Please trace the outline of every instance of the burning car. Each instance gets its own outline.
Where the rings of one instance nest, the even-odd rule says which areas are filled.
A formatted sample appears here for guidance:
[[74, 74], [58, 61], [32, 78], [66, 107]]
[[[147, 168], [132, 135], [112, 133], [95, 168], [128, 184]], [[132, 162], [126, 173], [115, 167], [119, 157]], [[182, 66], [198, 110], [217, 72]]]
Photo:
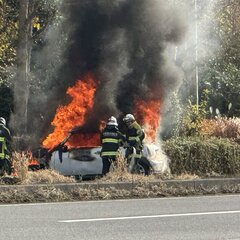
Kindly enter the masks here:
[[[60, 149], [52, 152], [52, 155], [49, 162], [49, 168], [53, 169], [66, 176], [79, 176], [80, 178], [84, 178], [94, 176], [101, 175], [102, 171], [102, 160], [100, 155], [101, 147], [80, 147], [82, 148], [64, 149]], [[129, 171], [131, 171], [130, 167], [135, 169], [134, 172], [143, 174], [147, 175], [151, 173], [160, 173], [169, 172], [169, 166], [167, 157], [161, 153], [161, 148], [153, 144], [145, 144], [143, 150], [143, 156], [137, 164], [136, 166], [132, 166], [129, 162]], [[125, 149], [120, 147], [120, 154], [125, 155]]]
[[[94, 107], [94, 98], [98, 81], [91, 73], [81, 80], [77, 81], [73, 87], [68, 88], [67, 93], [72, 99], [67, 105], [58, 107], [53, 120], [51, 124], [54, 128], [52, 133], [47, 136], [41, 144], [48, 152], [48, 166], [64, 175], [86, 176], [99, 175], [102, 171], [102, 160], [100, 154], [101, 150], [99, 133], [101, 132], [102, 128], [105, 123], [102, 117], [98, 118], [91, 118]], [[160, 102], [157, 98], [146, 102], [141, 100], [136, 102], [136, 108], [134, 112], [137, 118], [140, 119], [140, 123], [143, 127], [147, 136], [145, 142], [154, 142], [157, 138], [157, 131], [160, 120]], [[129, 163], [129, 167], [134, 166], [135, 172], [147, 174], [151, 172], [157, 173], [160, 172], [169, 172], [168, 159], [162, 152], [160, 146], [152, 144], [145, 144], [143, 150], [143, 156], [137, 165], [133, 163]], [[121, 152], [124, 157], [125, 149], [122, 147]]]
[[[93, 4], [94, 1], [76, 1], [76, 4], [58, 9], [65, 9], [61, 14], [63, 22], [54, 26], [53, 33], [62, 33], [62, 26], [76, 26], [72, 28], [67, 28], [63, 40], [61, 34], [53, 34], [49, 31], [46, 35], [46, 41], [41, 48], [41, 52], [36, 51], [36, 72], [32, 72], [34, 87], [29, 90], [30, 94], [26, 106], [21, 108], [15, 107], [13, 117], [23, 116], [23, 123], [17, 119], [13, 121], [17, 126], [27, 122], [28, 126], [19, 129], [25, 134], [25, 129], [30, 129], [34, 136], [30, 148], [37, 146], [35, 141], [41, 142], [41, 146], [50, 151], [67, 136], [68, 132], [77, 125], [83, 129], [79, 134], [74, 136], [66, 143], [69, 150], [65, 151], [59, 150], [52, 151], [52, 156], [49, 161], [50, 166], [65, 174], [74, 174], [73, 169], [90, 168], [91, 163], [95, 167], [101, 164], [99, 152], [100, 141], [99, 136], [103, 122], [112, 115], [119, 117], [123, 114], [132, 113], [146, 132], [146, 142], [157, 142], [159, 137], [158, 130], [162, 123], [161, 116], [167, 99], [179, 85], [182, 75], [178, 69], [172, 56], [171, 49], [178, 45], [184, 34], [186, 27], [179, 14], [173, 14], [173, 7], [167, 4], [168, 1], [139, 1], [137, 9], [134, 1], [120, 1], [116, 4], [109, 4], [115, 1], [102, 1], [98, 4]], [[149, 145], [144, 148], [144, 159], [167, 159], [161, 152], [161, 148], [157, 146], [149, 147]], [[21, 114], [23, 108], [27, 110], [28, 115]], [[17, 90], [15, 95], [19, 100], [19, 94]], [[168, 160], [162, 160], [165, 165], [167, 165]], [[153, 163], [147, 166], [154, 168]], [[156, 157], [159, 153], [163, 157]], [[80, 169], [76, 174], [81, 174]], [[147, 32], [145, 26], [149, 26]], [[47, 51], [52, 47], [53, 51]], [[48, 53], [46, 57], [41, 57]]]
[[[42, 164], [52, 169], [53, 169], [66, 176], [76, 176], [82, 178], [93, 176], [102, 175], [102, 168], [101, 147], [99, 146], [80, 146], [76, 147], [76, 139], [82, 139], [81, 128], [73, 128], [67, 135], [64, 140], [50, 150], [46, 150], [39, 159], [43, 159]], [[142, 158], [137, 162], [135, 162], [134, 153], [130, 162], [127, 163], [129, 172], [134, 173], [138, 173], [148, 175], [151, 173], [170, 173], [169, 160], [166, 155], [162, 151], [160, 145], [145, 143], [143, 146], [142, 154]], [[120, 147], [120, 154], [125, 157], [126, 148]], [[99, 139], [99, 137], [96, 133], [95, 140]], [[86, 136], [86, 144], [88, 139]], [[75, 143], [75, 146], [72, 144]]]

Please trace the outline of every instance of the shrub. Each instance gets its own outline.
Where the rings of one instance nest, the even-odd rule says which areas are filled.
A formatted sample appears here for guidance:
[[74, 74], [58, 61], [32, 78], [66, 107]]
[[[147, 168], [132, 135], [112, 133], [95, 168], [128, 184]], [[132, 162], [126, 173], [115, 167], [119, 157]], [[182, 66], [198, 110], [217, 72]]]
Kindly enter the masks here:
[[202, 120], [206, 118], [207, 113], [205, 109], [206, 109], [206, 101], [202, 101], [198, 106], [194, 104], [189, 100], [189, 102], [184, 111], [183, 112], [181, 122], [180, 120], [179, 125], [175, 135], [178, 136], [191, 136], [198, 135]]
[[240, 118], [233, 117], [233, 118], [222, 117], [218, 117], [214, 119], [204, 119], [201, 123], [200, 133], [203, 135], [207, 135], [211, 136], [228, 138], [232, 138], [238, 141], [240, 140]]
[[209, 138], [203, 137], [198, 137], [181, 137], [173, 139], [166, 141], [163, 145], [165, 151], [171, 160], [170, 167], [173, 174], [181, 174], [185, 173], [192, 174], [196, 174], [200, 176], [211, 175], [234, 175], [240, 173], [240, 145], [239, 145], [227, 138], [220, 139], [213, 137]]

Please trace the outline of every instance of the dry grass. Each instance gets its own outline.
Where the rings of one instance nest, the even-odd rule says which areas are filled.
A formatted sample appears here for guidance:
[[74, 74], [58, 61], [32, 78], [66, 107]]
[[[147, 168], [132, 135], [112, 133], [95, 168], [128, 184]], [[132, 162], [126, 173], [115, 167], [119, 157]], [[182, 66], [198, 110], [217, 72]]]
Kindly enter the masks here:
[[100, 179], [98, 179], [104, 182], [120, 182], [124, 181], [129, 180], [131, 181], [132, 175], [127, 170], [127, 164], [125, 159], [121, 156], [120, 155], [117, 159], [117, 161], [112, 164], [111, 167], [110, 171], [107, 175]]
[[76, 187], [70, 191], [65, 191], [53, 186], [39, 187], [30, 190], [18, 189], [6, 189], [1, 191], [0, 196], [0, 203], [19, 203], [42, 202], [76, 201], [87, 200], [98, 200], [115, 199], [138, 198], [151, 198], [158, 197], [181, 196], [204, 195], [209, 194], [232, 193], [240, 193], [240, 185], [226, 185], [221, 187], [215, 186], [208, 187], [204, 187], [201, 185], [194, 187], [182, 185], [171, 186], [171, 187], [163, 183], [155, 184], [138, 184], [134, 183], [132, 187], [128, 188], [121, 189], [113, 187], [105, 187], [91, 188], [93, 187], [86, 188]]
[[14, 169], [16, 174], [20, 181], [24, 181], [27, 178], [28, 174], [28, 170], [29, 154], [24, 152], [18, 153], [19, 152], [14, 152], [12, 157]]
[[238, 141], [239, 139], [240, 141], [240, 118], [233, 117], [233, 118], [222, 117], [218, 117], [214, 119], [204, 119], [201, 123], [200, 133], [203, 135], [207, 135], [211, 136], [228, 138], [232, 138]]
[[115, 163], [112, 164], [112, 168], [108, 174], [99, 180], [99, 181], [104, 182], [146, 182], [151, 181], [155, 179], [155, 176], [153, 175], [146, 176], [138, 174], [132, 174], [128, 172], [128, 168], [126, 160], [123, 156], [120, 155]]
[[13, 189], [1, 191], [0, 198], [0, 203], [22, 203], [43, 202], [55, 202], [71, 200], [71, 196], [69, 195], [65, 192], [52, 186], [49, 186], [45, 187], [40, 187], [30, 192], [23, 189]]
[[194, 174], [183, 173], [179, 175], [173, 175], [173, 178], [177, 180], [187, 180], [200, 179], [200, 177], [198, 175]]
[[45, 183], [49, 184], [56, 183], [69, 183], [76, 182], [74, 178], [68, 177], [61, 175], [55, 171], [53, 170], [40, 170], [35, 172], [29, 171], [28, 170], [28, 165], [30, 161], [32, 155], [26, 152], [19, 153], [14, 151], [13, 156], [13, 163], [15, 171], [16, 176], [18, 179], [18, 183], [25, 184], [38, 184]]
[[77, 181], [72, 177], [66, 177], [60, 174], [53, 170], [49, 170], [49, 169], [47, 170], [41, 170], [33, 172], [29, 171], [26, 178], [22, 182], [22, 184], [44, 184], [63, 183], [72, 183]]

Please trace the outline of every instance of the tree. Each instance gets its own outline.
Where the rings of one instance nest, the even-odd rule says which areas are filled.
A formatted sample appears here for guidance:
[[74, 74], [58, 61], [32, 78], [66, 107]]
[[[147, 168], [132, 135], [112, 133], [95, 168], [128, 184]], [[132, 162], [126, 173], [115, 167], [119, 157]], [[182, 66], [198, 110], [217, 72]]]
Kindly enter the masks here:
[[31, 23], [29, 18], [30, 10], [30, 5], [29, 0], [20, 0], [19, 21], [19, 36], [17, 52], [17, 73], [16, 78], [14, 84], [14, 106], [15, 106], [14, 110], [14, 114], [12, 118], [15, 128], [15, 134], [17, 135], [26, 133], [27, 109], [29, 90], [29, 81], [30, 61], [31, 45], [29, 40], [31, 37], [32, 28]]
[[31, 72], [31, 64], [32, 49], [35, 44], [39, 44], [42, 35], [54, 13], [54, 1], [50, 3], [45, 0], [20, 0], [19, 3], [18, 42], [16, 58], [17, 71], [14, 83], [14, 109], [13, 113], [11, 117], [11, 126], [14, 131], [16, 138], [15, 146], [18, 148], [23, 149], [28, 145], [27, 140], [28, 140], [27, 133], [29, 123], [28, 120], [28, 116], [29, 108], [28, 110], [30, 88], [30, 84], [34, 75]]
[[209, 106], [220, 109], [220, 114], [229, 115], [229, 109], [228, 107], [231, 102], [232, 108], [230, 112], [231, 115], [240, 116], [240, 84], [239, 80], [240, 76], [240, 2], [237, 0], [220, 0], [215, 8], [215, 13], [216, 25], [212, 32], [214, 34], [215, 40], [220, 45], [214, 55], [210, 57], [207, 62], [202, 64], [202, 79], [204, 80], [202, 83], [202, 89], [209, 88]]
[[[207, 108], [212, 107], [215, 109], [218, 108], [222, 114], [240, 116], [240, 95], [239, 97], [240, 87], [239, 77], [240, 71], [240, 4], [239, 0], [214, 0], [210, 1], [202, 0], [197, 0], [198, 42], [197, 46], [198, 50], [199, 84], [199, 89], [200, 105], [203, 98], [204, 100], [204, 91], [208, 89], [208, 103]], [[176, 5], [185, 3], [189, 7], [186, 15], [189, 21], [189, 30], [184, 45], [178, 48], [177, 63], [182, 69], [185, 75], [183, 84], [181, 90], [183, 97], [183, 103], [190, 96], [195, 97], [196, 93], [194, 48], [196, 48], [196, 43], [194, 38], [195, 28], [194, 23], [196, 19], [193, 17], [194, 9], [194, 0], [189, 0], [181, 1], [175, 0]], [[231, 102], [232, 106], [231, 111], [227, 108]]]
[[11, 83], [7, 80], [13, 77], [13, 69], [12, 69], [15, 63], [16, 59], [16, 50], [18, 34], [18, 12], [17, 8], [18, 8], [17, 4], [12, 1], [0, 0], [0, 86], [5, 85], [9, 86], [10, 84]]

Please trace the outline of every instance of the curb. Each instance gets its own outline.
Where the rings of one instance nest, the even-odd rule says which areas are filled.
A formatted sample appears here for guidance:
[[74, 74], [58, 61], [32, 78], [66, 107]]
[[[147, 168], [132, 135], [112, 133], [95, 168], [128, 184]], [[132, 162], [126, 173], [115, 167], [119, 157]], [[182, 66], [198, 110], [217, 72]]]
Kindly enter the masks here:
[[168, 188], [179, 188], [194, 189], [196, 190], [200, 188], [214, 188], [218, 190], [226, 189], [226, 187], [235, 187], [240, 185], [240, 178], [212, 178], [208, 179], [204, 179], [184, 180], [167, 180], [144, 182], [145, 183], [137, 182], [125, 182], [109, 183], [95, 182], [87, 183], [83, 182], [79, 183], [44, 184], [28, 185], [4, 185], [0, 186], [0, 191], [7, 191], [11, 190], [16, 191], [21, 191], [32, 192], [40, 188], [46, 188], [53, 187], [57, 189], [61, 190], [65, 192], [71, 192], [76, 189], [92, 189], [96, 190], [102, 188], [107, 189], [114, 188], [120, 190], [126, 190], [130, 191], [139, 186], [144, 186], [148, 187], [155, 186], [164, 186]]

